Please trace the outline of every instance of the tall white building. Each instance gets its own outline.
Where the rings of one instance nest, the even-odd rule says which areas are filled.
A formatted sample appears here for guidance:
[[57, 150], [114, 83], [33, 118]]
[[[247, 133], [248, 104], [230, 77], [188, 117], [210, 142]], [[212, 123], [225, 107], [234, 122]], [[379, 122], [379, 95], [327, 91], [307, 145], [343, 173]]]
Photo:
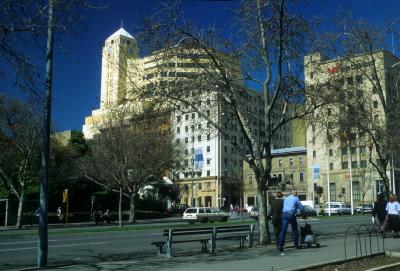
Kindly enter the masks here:
[[[170, 126], [174, 133], [176, 142], [181, 144], [184, 155], [180, 168], [172, 172], [171, 176], [180, 188], [181, 203], [197, 206], [218, 206], [241, 203], [240, 184], [243, 178], [243, 158], [236, 151], [231, 142], [234, 142], [246, 149], [246, 143], [237, 121], [232, 116], [232, 110], [218, 99], [215, 89], [204, 89], [200, 86], [189, 93], [185, 93], [187, 99], [191, 100], [201, 112], [194, 110], [183, 103], [166, 104], [162, 106], [172, 109]], [[137, 48], [135, 38], [122, 28], [106, 39], [102, 50], [101, 95], [100, 108], [92, 111], [92, 115], [85, 118], [83, 133], [88, 140], [98, 133], [98, 127], [110, 108], [114, 106], [121, 106], [131, 103], [141, 110], [147, 107], [157, 95], [156, 91], [168, 91], [183, 84], [190, 83], [195, 78], [202, 75], [203, 67], [212, 63], [206, 54], [193, 48], [178, 52], [169, 57], [165, 57], [168, 51], [159, 51], [145, 57], [140, 57]], [[264, 137], [263, 100], [261, 93], [246, 89], [242, 82], [237, 83], [245, 92], [243, 96], [243, 106], [250, 117], [252, 129], [257, 139], [261, 141]], [[292, 130], [291, 125], [285, 125], [273, 139], [274, 148], [281, 148], [292, 145]], [[222, 56], [223, 61], [228, 61], [233, 68], [226, 71], [228, 76], [240, 78], [239, 62], [226, 56]], [[147, 90], [147, 95], [133, 101], [137, 89]], [[209, 119], [223, 127], [218, 131], [210, 124]], [[194, 162], [202, 157], [203, 163]]]

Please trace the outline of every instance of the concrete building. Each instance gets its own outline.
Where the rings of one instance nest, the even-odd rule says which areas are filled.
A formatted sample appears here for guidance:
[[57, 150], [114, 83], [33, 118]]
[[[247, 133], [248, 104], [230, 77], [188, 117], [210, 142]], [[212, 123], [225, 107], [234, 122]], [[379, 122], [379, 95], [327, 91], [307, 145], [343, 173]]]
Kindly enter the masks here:
[[[180, 41], [176, 46], [155, 52], [146, 57], [139, 57], [135, 38], [122, 28], [106, 39], [102, 50], [101, 95], [100, 108], [92, 111], [91, 116], [86, 116], [82, 131], [87, 139], [92, 138], [98, 131], [102, 121], [112, 108], [126, 106], [133, 107], [135, 112], [140, 112], [159, 104], [172, 111], [170, 125], [177, 143], [181, 144], [184, 154], [181, 167], [171, 172], [171, 177], [180, 188], [181, 194], [181, 203], [196, 206], [216, 206], [220, 207], [227, 204], [239, 204], [241, 200], [240, 195], [237, 191], [243, 177], [243, 159], [236, 151], [230, 142], [235, 142], [246, 149], [245, 141], [237, 121], [232, 119], [232, 108], [223, 103], [217, 92], [218, 85], [211, 85], [198, 79], [207, 78], [204, 71], [210, 72], [213, 62], [203, 51], [190, 46], [190, 41]], [[259, 141], [264, 137], [263, 102], [263, 96], [258, 92], [247, 89], [241, 77], [239, 60], [217, 52], [218, 60], [233, 68], [225, 70], [227, 77], [235, 79], [237, 86], [241, 91], [243, 106], [246, 112], [251, 118], [251, 127]], [[180, 102], [160, 101], [159, 90], [176, 94], [186, 84], [195, 84], [190, 92], [182, 92], [186, 99], [194, 103], [200, 110], [195, 110]], [[279, 148], [293, 145], [291, 124], [287, 124], [274, 137], [273, 142], [274, 148]], [[218, 130], [211, 126], [209, 119], [218, 124], [222, 129]], [[202, 162], [195, 158], [202, 158]]]
[[[308, 179], [312, 181], [308, 182], [308, 191], [312, 192], [314, 184], [323, 188], [323, 193], [319, 195], [315, 194], [315, 202], [321, 204], [328, 202], [328, 193], [331, 201], [339, 201], [351, 203], [351, 193], [354, 205], [364, 202], [373, 202], [376, 198], [376, 194], [382, 191], [382, 179], [376, 170], [368, 161], [371, 154], [373, 161], [378, 161], [377, 153], [372, 145], [368, 134], [352, 129], [339, 138], [332, 136], [337, 128], [331, 127], [328, 118], [328, 124], [322, 127], [318, 121], [307, 128], [307, 141]], [[353, 95], [368, 97], [371, 103], [362, 105], [368, 113], [373, 114], [373, 122], [383, 124], [394, 121], [399, 122], [399, 120], [388, 119], [385, 115], [377, 92], [373, 83], [378, 81], [374, 78], [373, 66], [375, 66], [379, 80], [382, 85], [384, 99], [389, 102], [398, 99], [398, 94], [395, 90], [394, 80], [389, 80], [394, 71], [392, 66], [400, 60], [386, 51], [375, 51], [372, 58], [368, 55], [357, 55], [345, 58], [329, 59], [318, 53], [304, 57], [306, 87], [310, 87], [334, 84], [347, 92], [344, 96]], [[398, 169], [398, 153], [392, 153], [392, 160], [389, 164], [388, 172], [392, 185], [396, 187], [400, 177]], [[345, 116], [345, 108], [340, 104], [326, 108], [325, 116], [339, 118]], [[312, 200], [313, 193], [308, 193], [307, 199]]]

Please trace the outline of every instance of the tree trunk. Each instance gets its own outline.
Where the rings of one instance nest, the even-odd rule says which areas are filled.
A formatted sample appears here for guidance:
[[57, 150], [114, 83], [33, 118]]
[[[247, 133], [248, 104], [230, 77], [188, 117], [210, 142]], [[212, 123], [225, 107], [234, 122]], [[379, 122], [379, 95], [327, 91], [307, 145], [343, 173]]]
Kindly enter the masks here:
[[121, 227], [122, 229], [123, 225], [122, 209], [122, 202], [123, 196], [122, 191], [122, 187], [120, 187], [119, 198], [119, 208], [118, 212], [119, 216], [119, 227]]
[[129, 221], [127, 222], [131, 223], [135, 223], [135, 195], [137, 194], [133, 193], [130, 196], [130, 210]]
[[22, 225], [21, 223], [22, 219], [22, 215], [23, 209], [24, 200], [25, 194], [24, 196], [24, 191], [21, 191], [21, 196], [19, 197], [18, 212], [17, 217], [16, 228], [20, 229]]
[[260, 245], [262, 245], [270, 243], [270, 235], [267, 216], [267, 199], [266, 194], [263, 188], [261, 187], [257, 187], [258, 200], [259, 212], [259, 223], [260, 241]]

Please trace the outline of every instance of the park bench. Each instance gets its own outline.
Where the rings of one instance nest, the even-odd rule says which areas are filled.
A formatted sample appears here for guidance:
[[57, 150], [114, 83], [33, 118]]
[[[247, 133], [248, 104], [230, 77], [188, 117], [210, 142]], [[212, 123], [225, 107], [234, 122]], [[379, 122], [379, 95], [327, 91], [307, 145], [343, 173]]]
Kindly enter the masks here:
[[152, 242], [151, 244], [159, 248], [158, 254], [171, 258], [173, 255], [172, 245], [175, 243], [200, 242], [202, 246], [202, 253], [208, 252], [208, 244], [211, 244], [211, 252], [216, 253], [216, 241], [219, 240], [238, 239], [240, 242], [240, 248], [246, 247], [244, 246], [246, 238], [251, 248], [253, 244], [253, 237], [254, 225], [239, 225], [235, 226], [204, 227], [198, 228], [177, 228], [175, 229], [171, 228], [162, 230], [165, 240]]
[[240, 243], [239, 242], [239, 247], [241, 248], [245, 248], [245, 240], [248, 240], [249, 247], [253, 247], [253, 242], [254, 224], [250, 224], [252, 225], [242, 225], [228, 226], [224, 226], [214, 227], [213, 230], [213, 234], [211, 242], [212, 243], [211, 248], [212, 248], [211, 252], [214, 253], [216, 252], [216, 241], [219, 240], [234, 240], [238, 239]]

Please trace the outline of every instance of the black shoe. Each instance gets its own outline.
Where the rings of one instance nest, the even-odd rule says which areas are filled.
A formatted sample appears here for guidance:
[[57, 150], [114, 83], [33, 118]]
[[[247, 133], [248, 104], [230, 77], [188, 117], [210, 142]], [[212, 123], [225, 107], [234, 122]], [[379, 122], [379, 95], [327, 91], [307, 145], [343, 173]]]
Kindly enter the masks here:
[[284, 250], [282, 246], [279, 246], [278, 249], [280, 252], [283, 252]]

